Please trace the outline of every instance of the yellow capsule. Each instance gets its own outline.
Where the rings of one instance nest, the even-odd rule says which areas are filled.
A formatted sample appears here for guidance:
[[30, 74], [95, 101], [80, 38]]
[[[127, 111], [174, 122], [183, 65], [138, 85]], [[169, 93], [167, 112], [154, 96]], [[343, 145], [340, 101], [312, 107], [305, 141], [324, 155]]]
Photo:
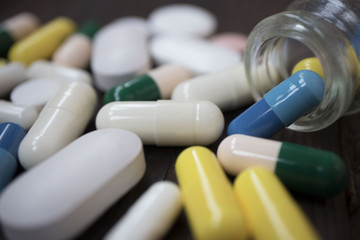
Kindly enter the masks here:
[[230, 183], [222, 169], [215, 155], [208, 148], [197, 146], [186, 148], [178, 157], [175, 167], [177, 178], [180, 186], [186, 213], [192, 233], [195, 239], [206, 240], [224, 239], [228, 240], [235, 239], [245, 239], [247, 234], [243, 217]]
[[0, 68], [4, 66], [6, 63], [6, 59], [2, 58], [0, 58]]
[[303, 212], [280, 181], [275, 174], [264, 168], [256, 167], [247, 169], [237, 176], [234, 183], [234, 189], [237, 199], [245, 218], [250, 235], [255, 239], [259, 240], [266, 239], [282, 239], [305, 240], [319, 239], [319, 237]]
[[323, 70], [320, 62], [317, 58], [313, 57], [309, 57], [311, 58], [306, 58], [297, 63], [294, 67], [292, 71], [292, 75], [293, 74], [298, 71], [303, 70], [311, 70], [319, 74], [322, 78], [323, 79], [325, 79], [324, 76]]
[[68, 18], [64, 17], [58, 17], [25, 38], [15, 43], [10, 49], [8, 57], [10, 61], [16, 61], [21, 62], [28, 65], [34, 61], [41, 59], [49, 59], [64, 40], [75, 30], [76, 26], [74, 22]]

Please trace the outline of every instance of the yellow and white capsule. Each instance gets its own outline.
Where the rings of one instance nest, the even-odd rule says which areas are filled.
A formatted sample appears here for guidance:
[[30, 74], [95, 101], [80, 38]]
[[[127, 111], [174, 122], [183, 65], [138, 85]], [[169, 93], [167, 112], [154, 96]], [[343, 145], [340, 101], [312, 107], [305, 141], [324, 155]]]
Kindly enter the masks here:
[[297, 240], [305, 240], [319, 239], [319, 237], [305, 215], [275, 174], [264, 168], [254, 167], [246, 170], [237, 176], [234, 183], [234, 191], [241, 209], [244, 214], [248, 229], [252, 238], [259, 240], [266, 239], [281, 239], [286, 240], [290, 239]]
[[244, 220], [230, 183], [227, 178], [214, 154], [207, 148], [198, 146], [194, 146], [186, 149], [178, 156], [175, 167], [177, 178], [181, 189], [185, 210], [191, 230], [195, 239], [211, 240], [212, 239], [224, 239], [228, 240], [235, 239], [246, 239], [246, 230]]

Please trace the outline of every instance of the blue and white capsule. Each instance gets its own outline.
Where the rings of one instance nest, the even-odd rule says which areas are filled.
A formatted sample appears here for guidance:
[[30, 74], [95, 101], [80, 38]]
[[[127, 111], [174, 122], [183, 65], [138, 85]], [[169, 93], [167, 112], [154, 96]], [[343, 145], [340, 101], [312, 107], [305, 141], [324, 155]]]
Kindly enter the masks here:
[[227, 131], [227, 135], [237, 134], [241, 134], [265, 138], [269, 138], [284, 128], [290, 125], [298, 119], [306, 114], [321, 102], [324, 94], [325, 85], [323, 80], [320, 75], [313, 71], [309, 70], [303, 70], [295, 73], [265, 94], [263, 98], [257, 102], [233, 120], [229, 125]]
[[18, 165], [17, 161], [18, 151], [19, 146], [26, 133], [25, 129], [24, 129], [19, 125], [15, 123], [9, 122], [5, 122], [0, 124], [0, 193], [5, 186], [9, 183], [15, 174]]

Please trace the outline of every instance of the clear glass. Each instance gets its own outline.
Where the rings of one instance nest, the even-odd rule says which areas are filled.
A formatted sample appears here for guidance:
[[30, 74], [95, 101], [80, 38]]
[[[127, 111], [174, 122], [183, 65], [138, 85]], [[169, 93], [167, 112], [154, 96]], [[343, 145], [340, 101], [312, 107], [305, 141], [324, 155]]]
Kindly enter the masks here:
[[[359, 87], [360, 71], [358, 58], [360, 54], [360, 0], [299, 0], [293, 2], [286, 11], [269, 17], [263, 20], [254, 28], [249, 36], [244, 57], [247, 78], [256, 100], [260, 100], [269, 89], [265, 86], [275, 87], [279, 82], [289, 77], [293, 66], [299, 61], [307, 57], [315, 56], [320, 60], [325, 76], [325, 90], [324, 97], [320, 105], [288, 127], [298, 131], [308, 132], [322, 129], [330, 125], [343, 115], [360, 112], [360, 92]], [[264, 67], [267, 73], [265, 79], [260, 77]]]

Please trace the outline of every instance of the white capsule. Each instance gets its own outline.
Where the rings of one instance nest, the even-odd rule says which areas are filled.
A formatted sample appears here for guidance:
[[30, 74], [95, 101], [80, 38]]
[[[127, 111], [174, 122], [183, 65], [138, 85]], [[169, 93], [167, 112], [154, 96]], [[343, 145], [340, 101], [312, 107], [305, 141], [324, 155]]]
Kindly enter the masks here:
[[5, 122], [12, 122], [16, 123], [20, 125], [26, 130], [28, 130], [33, 124], [36, 120], [38, 116], [38, 112], [34, 107], [21, 105], [13, 103], [8, 101], [2, 100], [0, 100], [0, 123]]
[[8, 239], [27, 239], [31, 240], [46, 239], [73, 239], [105, 212], [105, 210], [130, 190], [142, 177], [145, 171], [145, 160], [141, 140], [134, 134], [128, 131], [117, 129], [105, 129], [88, 133], [77, 139], [66, 147], [36, 167], [24, 173], [12, 182], [3, 192], [0, 199], [0, 219], [3, 231]]
[[98, 129], [105, 128], [120, 128], [132, 131], [138, 135], [142, 140], [144, 144], [163, 146], [186, 146], [198, 144], [199, 145], [209, 145], [218, 139], [223, 132], [224, 124], [224, 118], [222, 113], [216, 105], [207, 101], [185, 101], [159, 100], [157, 101], [136, 101], [112, 102], [107, 104], [101, 108], [96, 117], [96, 126]]
[[219, 71], [237, 65], [241, 62], [241, 55], [234, 51], [214, 44], [204, 39], [189, 36], [159, 35], [151, 39], [150, 46], [150, 52], [152, 56], [157, 64], [174, 63], [182, 65], [192, 71], [194, 75], [204, 74]]
[[39, 113], [46, 104], [59, 90], [65, 84], [65, 81], [58, 79], [46, 78], [36, 78], [28, 80], [20, 84], [13, 89], [10, 95], [11, 102], [22, 105], [34, 107]]
[[12, 62], [12, 63], [7, 64], [0, 68], [0, 97], [6, 97], [11, 91], [15, 86], [26, 80], [26, 69], [24, 65], [20, 63], [16, 62]]
[[125, 216], [120, 219], [112, 228], [108, 234], [104, 238], [104, 240], [117, 240], [121, 239], [142, 240], [146, 239], [149, 240], [155, 240], [160, 239], [165, 235], [180, 213], [182, 206], [181, 196], [179, 187], [174, 183], [167, 181], [161, 181], [152, 185], [131, 207], [127, 212]]
[[94, 74], [95, 86], [102, 91], [106, 91], [113, 87], [133, 78], [137, 75], [142, 74], [149, 70], [150, 66], [150, 58], [148, 53], [147, 34], [147, 30], [145, 20], [135, 17], [130, 17], [126, 18], [121, 18], [101, 28], [94, 37], [91, 62], [91, 68]]
[[151, 12], [149, 16], [149, 23], [152, 34], [167, 34], [188, 35], [192, 35], [202, 37], [206, 37], [210, 35], [215, 32], [217, 25], [217, 20], [215, 16], [210, 12], [203, 8], [190, 4], [170, 4], [158, 8]]
[[40, 21], [38, 17], [32, 13], [28, 12], [23, 12], [21, 13], [16, 15], [8, 19], [2, 23], [3, 27], [10, 32], [15, 41], [19, 40], [30, 34], [32, 32], [40, 25]]
[[92, 83], [92, 78], [90, 74], [84, 70], [61, 66], [56, 65], [48, 61], [42, 60], [38, 60], [30, 65], [27, 71], [27, 77], [30, 78], [36, 78], [43, 77], [56, 78], [62, 80], [81, 81], [90, 84]]
[[36, 165], [60, 150], [82, 134], [94, 111], [97, 103], [97, 97], [94, 89], [89, 84], [81, 82], [73, 82], [64, 85], [51, 99], [45, 106], [41, 112], [38, 118], [25, 137], [19, 147], [19, 160], [22, 166], [27, 169]]

